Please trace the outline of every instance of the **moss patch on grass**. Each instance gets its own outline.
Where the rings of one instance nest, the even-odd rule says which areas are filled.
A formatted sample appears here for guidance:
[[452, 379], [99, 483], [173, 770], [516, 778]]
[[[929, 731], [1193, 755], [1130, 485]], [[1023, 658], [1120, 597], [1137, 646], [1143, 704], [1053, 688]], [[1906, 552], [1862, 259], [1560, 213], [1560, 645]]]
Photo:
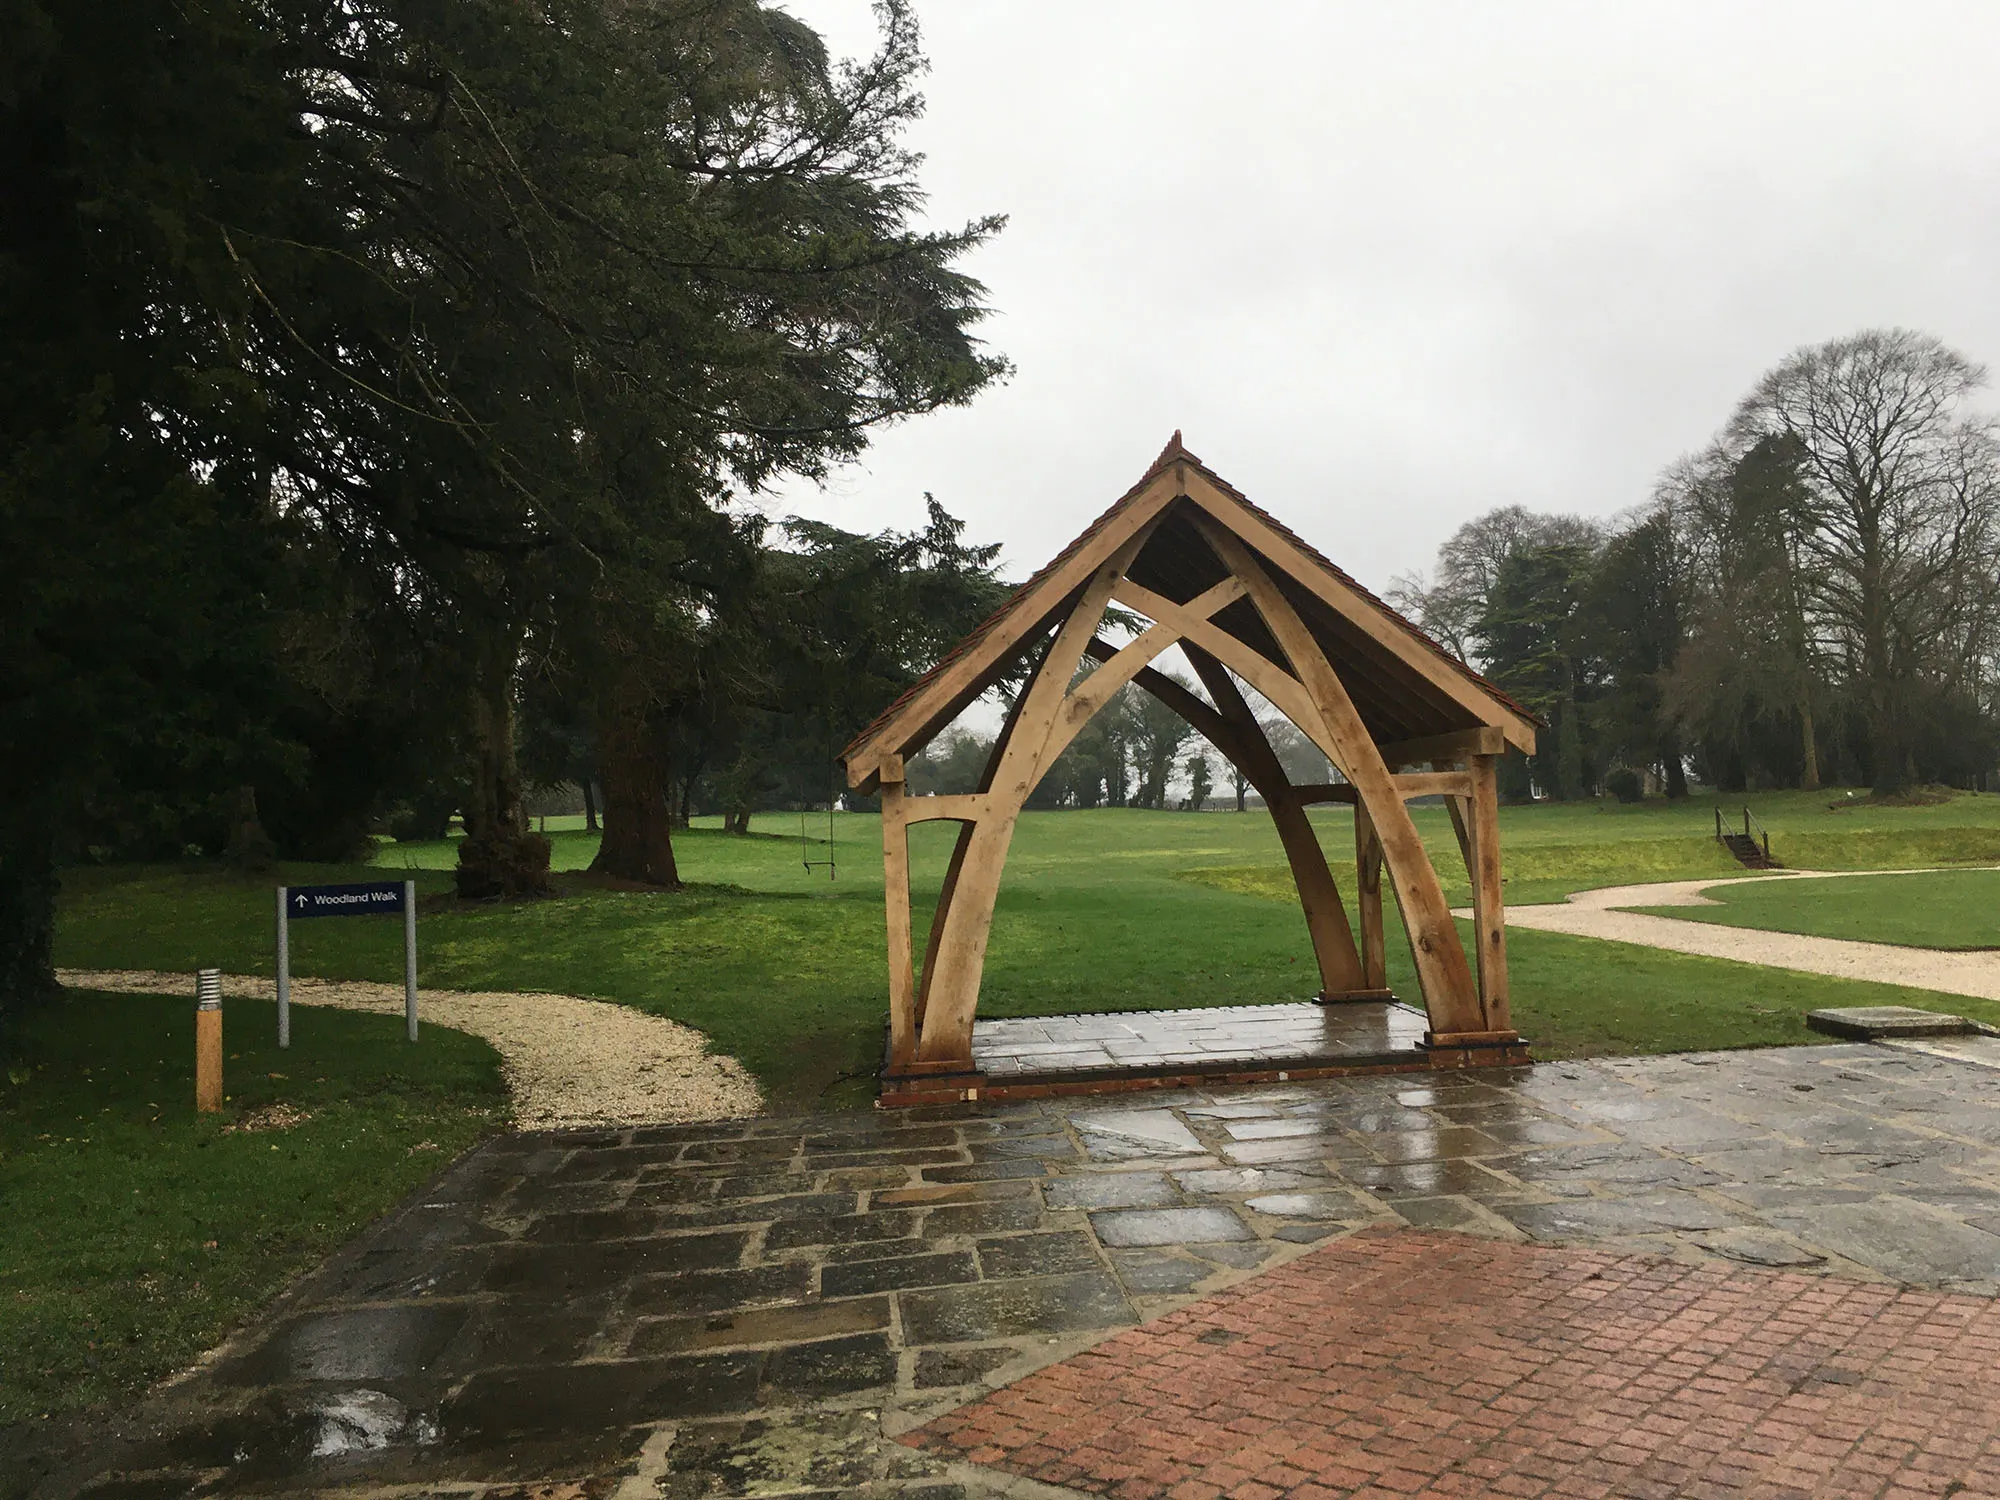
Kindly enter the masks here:
[[0, 1078], [0, 1415], [0, 1425], [135, 1393], [218, 1342], [233, 1324], [507, 1117], [498, 1057], [483, 1040], [427, 1026], [418, 1045], [403, 1040], [400, 1019], [315, 1009], [285, 1052], [275, 1047], [275, 1006], [231, 998], [225, 1010], [225, 1110], [205, 1117], [194, 1113], [192, 998], [76, 993], [27, 1019], [20, 1055]]

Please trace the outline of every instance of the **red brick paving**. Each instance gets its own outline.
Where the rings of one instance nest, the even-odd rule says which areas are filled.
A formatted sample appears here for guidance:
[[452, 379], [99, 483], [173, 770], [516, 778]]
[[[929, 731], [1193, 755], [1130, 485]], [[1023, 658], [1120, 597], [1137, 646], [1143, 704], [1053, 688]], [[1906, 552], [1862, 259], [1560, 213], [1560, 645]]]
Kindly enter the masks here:
[[1362, 1232], [1047, 1368], [904, 1436], [912, 1446], [1118, 1500], [1322, 1500], [1430, 1495], [1692, 1497], [2000, 1496], [2000, 1303], [1984, 1298], [1609, 1252], [1528, 1246], [1406, 1229]]

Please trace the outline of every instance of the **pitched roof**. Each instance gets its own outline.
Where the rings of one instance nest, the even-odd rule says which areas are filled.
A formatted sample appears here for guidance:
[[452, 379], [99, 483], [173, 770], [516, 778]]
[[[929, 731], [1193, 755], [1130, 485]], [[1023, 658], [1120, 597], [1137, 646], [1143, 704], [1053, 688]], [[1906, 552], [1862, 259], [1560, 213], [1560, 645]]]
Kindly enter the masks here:
[[[1207, 511], [1262, 557], [1330, 658], [1378, 743], [1491, 724], [1521, 749], [1533, 749], [1535, 716], [1199, 461], [1176, 431], [1139, 481], [855, 737], [839, 757], [852, 773], [886, 753], [913, 754], [1045, 638], [1103, 554], [1162, 506], [1166, 512], [1126, 573], [1134, 582], [1182, 602], [1222, 579], [1225, 570], [1193, 523], [1191, 507]], [[1216, 623], [1277, 663], [1284, 655], [1246, 600], [1217, 614]], [[872, 786], [872, 773], [855, 784]]]

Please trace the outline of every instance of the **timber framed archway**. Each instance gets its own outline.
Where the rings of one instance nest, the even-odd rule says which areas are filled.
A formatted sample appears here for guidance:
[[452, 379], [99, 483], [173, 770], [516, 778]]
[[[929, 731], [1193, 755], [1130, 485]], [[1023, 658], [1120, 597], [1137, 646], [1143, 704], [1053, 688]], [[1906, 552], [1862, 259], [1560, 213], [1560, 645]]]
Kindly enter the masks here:
[[[1200, 462], [1175, 435], [1139, 482], [859, 735], [840, 756], [851, 789], [882, 797], [891, 1028], [884, 1090], [972, 1097], [980, 1084], [972, 1059], [972, 1033], [992, 917], [1014, 828], [1030, 793], [1077, 733], [1125, 685], [1132, 682], [1172, 707], [1240, 770], [1268, 805], [1294, 878], [1320, 973], [1322, 1002], [1387, 1001], [1381, 883], [1386, 870], [1406, 928], [1429, 1026], [1425, 1046], [1471, 1061], [1522, 1055], [1510, 1019], [1494, 762], [1507, 748], [1534, 751], [1535, 719]], [[973, 794], [908, 797], [903, 765], [990, 686], [1032, 660], [1032, 673], [1014, 703]], [[1469, 959], [1405, 802], [1425, 795], [1445, 798], [1474, 894], [1475, 949]], [[912, 952], [907, 828], [929, 819], [960, 824], [920, 970]], [[1312, 739], [1344, 779], [1333, 785], [1292, 785], [1238, 686], [1240, 678]], [[1351, 919], [1306, 810], [1318, 802], [1348, 802], [1355, 808], [1355, 918]], [[1121, 648], [1098, 635], [1107, 607], [1143, 615], [1148, 626]], [[1178, 644], [1209, 696], [1206, 701], [1151, 665]]]

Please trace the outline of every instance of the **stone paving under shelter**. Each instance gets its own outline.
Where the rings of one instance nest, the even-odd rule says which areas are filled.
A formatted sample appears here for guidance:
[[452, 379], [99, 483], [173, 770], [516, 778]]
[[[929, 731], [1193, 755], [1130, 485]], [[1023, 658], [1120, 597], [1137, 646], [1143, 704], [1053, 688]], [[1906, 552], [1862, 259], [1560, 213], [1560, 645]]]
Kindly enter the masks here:
[[[189, 1375], [71, 1440], [0, 1436], [0, 1495], [118, 1497], [327, 1492], [499, 1496], [550, 1483], [616, 1499], [902, 1492], [918, 1500], [960, 1500], [1014, 1481], [899, 1442], [909, 1432], [1147, 1321], [1172, 1314], [1204, 1329], [1201, 1298], [1276, 1274], [1309, 1277], [1383, 1243], [1497, 1255], [1537, 1242], [1614, 1257], [1614, 1285], [1652, 1286], [1692, 1268], [1727, 1285], [1821, 1288], [1829, 1307], [1861, 1294], [1895, 1308], [1894, 1282], [1984, 1299], [2000, 1291], [2000, 1070], [1910, 1044], [1837, 1045], [1065, 1100], [506, 1136], [468, 1154]], [[1972, 1460], [1931, 1438], [1911, 1439], [1903, 1473]], [[1406, 1316], [1437, 1319], [1453, 1304], [1436, 1286]], [[1831, 1349], [1812, 1368], [1849, 1369]], [[1496, 1416], [1528, 1415], [1495, 1397]]]
[[1365, 1001], [1328, 1004], [1306, 1002], [977, 1020], [972, 1030], [972, 1060], [988, 1085], [1016, 1093], [1035, 1085], [1143, 1086], [1163, 1078], [1194, 1084], [1334, 1075], [1353, 1070], [1420, 1070], [1428, 1066], [1422, 1044], [1429, 1025], [1423, 1011], [1397, 1002]]

